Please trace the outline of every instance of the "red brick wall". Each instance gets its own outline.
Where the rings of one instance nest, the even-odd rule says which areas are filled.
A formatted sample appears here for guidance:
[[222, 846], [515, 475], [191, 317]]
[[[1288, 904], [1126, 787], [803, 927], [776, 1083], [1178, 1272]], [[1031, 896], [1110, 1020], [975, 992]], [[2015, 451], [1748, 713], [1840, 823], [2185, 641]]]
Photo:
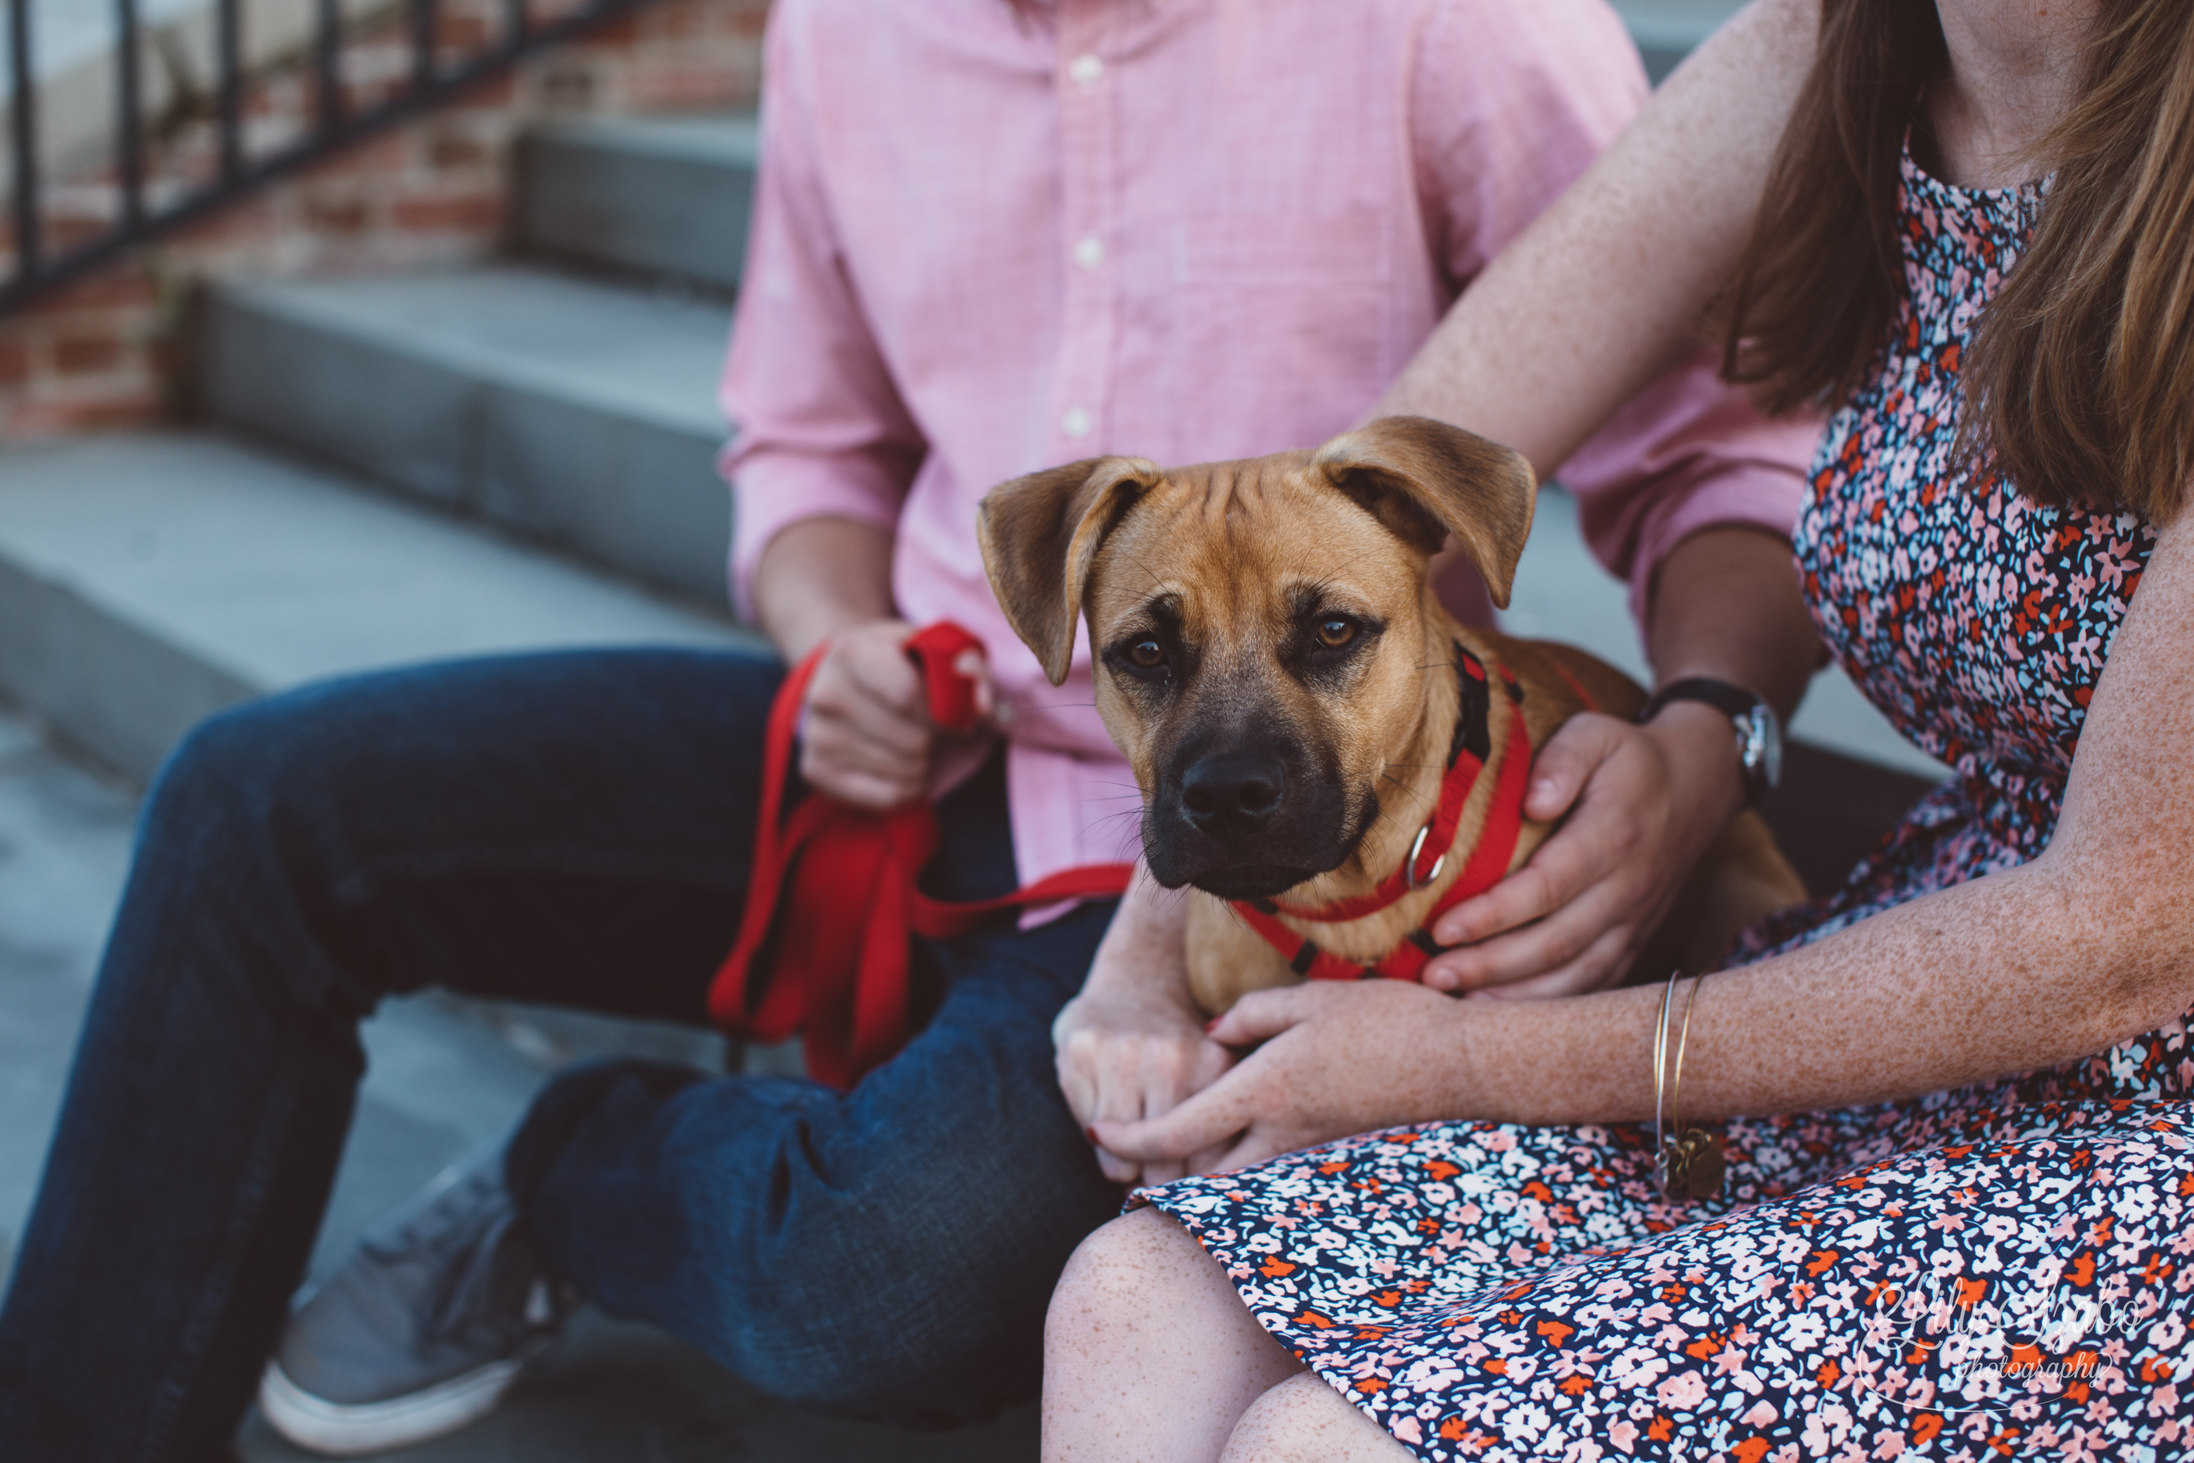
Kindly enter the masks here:
[[[556, 115], [720, 110], [752, 106], [758, 87], [761, 32], [768, 0], [662, 0], [580, 41], [544, 52], [450, 106], [387, 132], [307, 172], [270, 185], [184, 232], [77, 282], [27, 311], [0, 317], [0, 438], [17, 439], [152, 424], [175, 414], [188, 397], [187, 354], [180, 344], [195, 283], [224, 277], [374, 272], [462, 263], [493, 253], [502, 237], [509, 195], [511, 145], [527, 120]], [[266, 147], [304, 127], [312, 99], [307, 77], [297, 72], [261, 77], [249, 95], [247, 140]], [[52, 249], [96, 229], [115, 209], [111, 179], [63, 180], [49, 195], [46, 219]], [[166, 125], [150, 172], [154, 188], [183, 186], [212, 168], [213, 136], [208, 120], [185, 116]], [[346, 88], [356, 106], [402, 73], [409, 60], [397, 34], [353, 38], [345, 57]], [[442, 43], [453, 57], [478, 46], [500, 20], [503, 0], [445, 0]]]

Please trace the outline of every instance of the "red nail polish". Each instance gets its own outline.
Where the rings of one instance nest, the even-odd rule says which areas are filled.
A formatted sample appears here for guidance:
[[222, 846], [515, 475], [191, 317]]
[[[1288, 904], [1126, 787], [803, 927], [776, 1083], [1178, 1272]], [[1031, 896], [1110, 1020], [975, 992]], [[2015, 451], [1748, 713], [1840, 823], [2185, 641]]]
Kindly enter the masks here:
[[1093, 1125], [1085, 1126], [1084, 1133], [1086, 1138], [1092, 1146], [1100, 1146], [1098, 1136]]

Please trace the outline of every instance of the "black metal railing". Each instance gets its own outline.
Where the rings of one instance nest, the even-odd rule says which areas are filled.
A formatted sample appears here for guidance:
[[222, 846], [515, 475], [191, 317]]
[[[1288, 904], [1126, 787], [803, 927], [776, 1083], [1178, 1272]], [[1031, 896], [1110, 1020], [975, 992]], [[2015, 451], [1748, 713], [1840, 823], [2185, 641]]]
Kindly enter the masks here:
[[403, 0], [400, 22], [411, 52], [407, 79], [354, 107], [342, 76], [347, 29], [341, 0], [317, 0], [307, 64], [314, 92], [311, 124], [300, 137], [263, 151], [248, 149], [244, 126], [248, 87], [242, 0], [211, 0], [215, 20], [214, 75], [211, 98], [215, 164], [210, 177], [169, 197], [151, 198], [148, 129], [140, 62], [145, 41], [138, 0], [113, 0], [119, 31], [114, 53], [116, 109], [112, 168], [116, 198], [111, 225], [49, 250], [39, 140], [39, 105], [32, 0], [6, 0], [12, 92], [8, 109], [12, 174], [13, 271], [0, 290], [1, 315], [131, 249], [179, 229], [270, 181], [304, 167], [408, 117], [433, 109], [534, 52], [653, 3], [649, 0], [567, 0], [551, 18], [537, 18], [531, 0], [505, 0], [502, 34], [479, 49], [451, 57], [440, 44], [441, 0]]

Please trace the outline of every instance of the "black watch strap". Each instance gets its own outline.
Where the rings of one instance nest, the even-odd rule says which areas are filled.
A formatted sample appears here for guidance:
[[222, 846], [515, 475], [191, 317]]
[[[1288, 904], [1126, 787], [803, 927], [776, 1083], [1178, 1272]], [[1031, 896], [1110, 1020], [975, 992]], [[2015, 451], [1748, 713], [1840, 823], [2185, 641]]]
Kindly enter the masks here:
[[1638, 714], [1640, 724], [1651, 721], [1670, 702], [1686, 700], [1703, 702], [1732, 717], [1744, 716], [1763, 703], [1756, 694], [1732, 683], [1705, 677], [1691, 677], [1672, 682], [1655, 691]]
[[1729, 716], [1737, 737], [1737, 749], [1747, 805], [1754, 804], [1779, 783], [1782, 757], [1781, 730], [1776, 714], [1758, 695], [1737, 685], [1711, 678], [1695, 677], [1678, 680], [1660, 688], [1648, 700], [1637, 717], [1640, 723], [1648, 722], [1667, 704], [1681, 700], [1699, 701]]

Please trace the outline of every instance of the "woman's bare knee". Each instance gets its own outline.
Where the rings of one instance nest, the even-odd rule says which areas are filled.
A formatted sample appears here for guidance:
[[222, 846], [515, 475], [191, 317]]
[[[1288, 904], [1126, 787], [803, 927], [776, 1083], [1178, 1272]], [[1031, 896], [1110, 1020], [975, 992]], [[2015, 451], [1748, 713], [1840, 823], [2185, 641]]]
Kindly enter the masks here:
[[1085, 1239], [1071, 1257], [1052, 1298], [1046, 1323], [1047, 1350], [1102, 1344], [1150, 1312], [1154, 1296], [1177, 1300], [1219, 1286], [1234, 1296], [1218, 1266], [1192, 1237], [1160, 1210], [1147, 1207], [1110, 1222]]
[[1271, 1388], [1245, 1411], [1230, 1437], [1219, 1463], [1409, 1463], [1411, 1453], [1316, 1374], [1303, 1372]]
[[1047, 1324], [1043, 1451], [1048, 1463], [1196, 1458], [1215, 1459], [1244, 1408], [1300, 1366], [1244, 1306], [1222, 1267], [1170, 1218], [1152, 1208], [1115, 1221], [1084, 1242], [1071, 1261], [1053, 1298]]

